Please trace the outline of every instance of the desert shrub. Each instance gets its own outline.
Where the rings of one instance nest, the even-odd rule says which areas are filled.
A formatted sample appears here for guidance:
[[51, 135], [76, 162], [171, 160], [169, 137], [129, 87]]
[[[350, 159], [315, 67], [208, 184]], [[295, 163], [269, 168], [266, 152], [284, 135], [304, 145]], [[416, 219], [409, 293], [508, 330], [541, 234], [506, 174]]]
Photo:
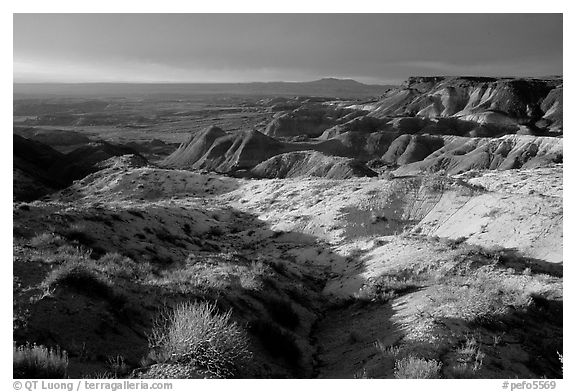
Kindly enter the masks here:
[[411, 355], [396, 362], [395, 373], [394, 371], [395, 378], [402, 379], [428, 379], [439, 378], [439, 375], [442, 364], [435, 360], [425, 360]]
[[482, 359], [484, 356], [480, 350], [479, 344], [474, 337], [467, 337], [465, 343], [456, 351], [461, 355], [461, 359], [465, 362], [470, 362], [474, 361], [475, 362], [481, 366]]
[[152, 269], [149, 263], [137, 263], [130, 258], [115, 252], [113, 253], [107, 253], [98, 260], [95, 264], [97, 268], [115, 278], [134, 279], [142, 279], [147, 277], [151, 273]]
[[255, 291], [259, 291], [263, 290], [266, 284], [270, 282], [270, 277], [273, 273], [272, 269], [263, 262], [259, 260], [257, 261], [252, 261], [249, 266], [243, 268], [239, 270], [240, 274], [239, 278], [241, 286], [245, 289]]
[[109, 370], [109, 378], [119, 378], [125, 376], [129, 373], [129, 367], [125, 362], [124, 357], [120, 355], [114, 356], [109, 356], [107, 363]]
[[385, 357], [389, 357], [395, 359], [399, 358], [400, 355], [402, 351], [401, 347], [397, 346], [387, 346], [383, 344], [380, 340], [377, 340], [374, 344], [375, 347], [380, 354]]
[[37, 248], [45, 248], [62, 245], [63, 241], [62, 237], [59, 236], [53, 233], [43, 233], [38, 235], [37, 235], [30, 240], [30, 246]]
[[453, 378], [476, 378], [476, 374], [482, 367], [485, 354], [480, 349], [479, 343], [477, 341], [474, 337], [468, 337], [461, 347], [456, 350], [457, 358], [458, 363], [446, 369], [447, 376]]
[[363, 287], [356, 296], [356, 299], [361, 301], [382, 302], [386, 302], [400, 295], [418, 287], [417, 282], [413, 279], [395, 275], [382, 275]]
[[489, 266], [485, 266], [463, 276], [450, 276], [445, 279], [433, 299], [435, 307], [434, 313], [441, 314], [445, 317], [456, 317], [482, 325], [491, 325], [499, 318], [507, 313], [511, 309], [527, 309], [532, 303], [534, 290], [545, 290], [534, 283], [534, 289], [518, 278], [528, 279], [520, 275], [516, 276], [496, 270]]
[[92, 250], [81, 246], [63, 245], [55, 249], [50, 249], [44, 248], [37, 256], [40, 261], [51, 264], [61, 264], [81, 262], [88, 262], [92, 255]]
[[58, 247], [55, 253], [52, 258], [54, 262], [55, 261], [61, 263], [75, 262], [87, 260], [91, 259], [92, 254], [92, 250], [81, 246], [64, 245], [59, 247]]
[[65, 238], [70, 241], [75, 242], [81, 245], [90, 246], [94, 243], [94, 239], [87, 233], [87, 229], [83, 225], [75, 224], [64, 230], [60, 234]]
[[268, 352], [275, 357], [284, 358], [290, 365], [297, 365], [301, 355], [301, 351], [296, 341], [295, 337], [292, 333], [283, 330], [275, 324], [268, 321], [262, 320], [259, 319], [251, 323], [250, 330], [262, 343]]
[[58, 348], [53, 349], [33, 344], [29, 344], [22, 346], [17, 346], [13, 343], [13, 378], [65, 378], [67, 374], [68, 358], [67, 352]]
[[126, 297], [113, 288], [111, 283], [87, 265], [79, 262], [63, 264], [51, 271], [44, 281], [42, 285], [49, 289], [57, 287], [66, 287], [72, 289], [89, 296], [102, 298], [108, 300], [112, 305], [121, 306], [126, 302]]
[[156, 351], [155, 356], [161, 361], [181, 363], [188, 363], [206, 369], [215, 376], [227, 378], [239, 376], [251, 355], [248, 338], [244, 330], [235, 322], [231, 320], [231, 310], [223, 313], [218, 311], [215, 304], [186, 302], [177, 305], [173, 311], [160, 317], [156, 322], [150, 340], [151, 347]]

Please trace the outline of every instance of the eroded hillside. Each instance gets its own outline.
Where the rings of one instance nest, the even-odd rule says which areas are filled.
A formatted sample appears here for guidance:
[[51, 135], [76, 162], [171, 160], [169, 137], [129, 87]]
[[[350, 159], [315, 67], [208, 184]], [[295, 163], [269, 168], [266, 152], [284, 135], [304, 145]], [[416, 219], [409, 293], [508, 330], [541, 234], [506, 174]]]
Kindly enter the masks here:
[[[418, 368], [432, 378], [554, 378], [562, 376], [563, 264], [563, 183], [562, 80], [459, 77], [416, 77], [374, 99], [347, 100], [325, 97], [276, 97], [241, 103], [258, 115], [244, 117], [250, 127], [225, 127], [231, 118], [208, 121], [221, 108], [227, 116], [242, 111], [220, 99], [215, 107], [200, 105], [204, 115], [186, 112], [188, 101], [179, 101], [178, 108], [194, 126], [177, 149], [166, 140], [113, 143], [73, 131], [20, 129], [14, 139], [14, 342], [19, 346], [29, 343], [64, 349], [69, 355], [68, 377], [237, 378], [414, 378]], [[73, 102], [68, 110], [90, 110], [92, 104]], [[199, 331], [198, 325], [219, 325], [215, 330]], [[42, 101], [23, 110], [45, 110]], [[227, 342], [229, 350], [218, 351], [217, 342]], [[149, 114], [157, 123], [164, 117]], [[194, 336], [183, 336], [187, 326]], [[90, 118], [84, 112], [73, 117]]]
[[[422, 176], [395, 178], [249, 180], [151, 167], [125, 157], [111, 159], [102, 169], [47, 200], [15, 205], [15, 340], [62, 347], [70, 353], [71, 375], [91, 374], [107, 371], [107, 357], [121, 355], [134, 377], [214, 377], [207, 369], [154, 359], [147, 339], [159, 313], [183, 301], [214, 301], [220, 309], [231, 309], [234, 319], [247, 330], [253, 358], [249, 366], [233, 374], [238, 377], [392, 377], [400, 359], [415, 358], [442, 363], [438, 377], [501, 377], [503, 368], [509, 377], [558, 377], [560, 366], [555, 350], [561, 352], [562, 256], [562, 165], [539, 169], [470, 173], [466, 176]], [[92, 278], [78, 286], [78, 269]], [[463, 354], [466, 345], [480, 357]]]
[[[453, 175], [473, 169], [487, 169], [534, 168], [562, 162], [562, 78], [536, 79], [450, 77], [416, 77], [409, 79], [401, 88], [391, 89], [377, 100], [360, 104], [341, 101], [297, 101], [275, 112], [273, 119], [267, 124], [249, 132], [230, 134], [219, 128], [206, 129], [192, 136], [163, 162], [167, 167], [215, 170], [224, 173], [258, 176], [262, 168], [250, 173], [254, 167], [275, 156], [290, 173], [292, 164], [285, 154], [300, 151], [315, 151], [329, 156], [352, 158], [374, 170], [395, 169], [400, 173], [447, 171]], [[299, 165], [295, 172], [323, 174], [322, 165], [309, 159], [305, 170]], [[366, 169], [346, 176], [355, 177], [366, 175]]]

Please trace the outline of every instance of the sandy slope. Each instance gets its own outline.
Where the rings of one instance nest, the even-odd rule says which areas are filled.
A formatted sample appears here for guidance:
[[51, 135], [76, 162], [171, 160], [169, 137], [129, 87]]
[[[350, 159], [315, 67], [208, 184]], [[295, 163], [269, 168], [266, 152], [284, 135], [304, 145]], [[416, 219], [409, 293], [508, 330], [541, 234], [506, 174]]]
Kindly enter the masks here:
[[[560, 165], [553, 169], [519, 170], [513, 175], [506, 172], [493, 172], [471, 179], [411, 178], [387, 180], [383, 179], [357, 179], [342, 181], [299, 179], [295, 180], [263, 180], [246, 182], [238, 189], [221, 197], [241, 210], [258, 212], [260, 218], [271, 223], [276, 230], [297, 231], [316, 236], [335, 244], [367, 237], [392, 235], [407, 231], [427, 235], [456, 239], [464, 237], [468, 243], [519, 249], [525, 255], [549, 262], [562, 262], [562, 224], [561, 169]], [[539, 176], [549, 179], [551, 170], [556, 174], [556, 180], [550, 181], [550, 186], [542, 186], [546, 182], [535, 180]], [[493, 191], [478, 187], [484, 184], [492, 184]], [[524, 176], [524, 184], [516, 182], [515, 177]], [[527, 183], [534, 184], [535, 189], [529, 189]], [[536, 189], [546, 193], [538, 194]]]
[[[306, 298], [314, 305], [298, 306], [303, 321], [297, 332], [303, 352], [301, 376], [336, 377], [355, 377], [366, 371], [373, 377], [392, 377], [394, 365], [378, 354], [373, 343], [380, 341], [384, 346], [407, 345], [423, 355], [454, 351], [471, 329], [449, 303], [440, 309], [432, 300], [446, 294], [442, 283], [428, 283], [413, 292], [404, 293], [385, 304], [357, 305], [331, 308], [327, 305], [354, 297], [359, 298], [375, 280], [384, 275], [433, 273], [432, 279], [441, 279], [455, 269], [462, 260], [462, 247], [476, 244], [494, 248], [514, 248], [520, 255], [532, 258], [539, 271], [562, 263], [562, 164], [539, 169], [472, 172], [457, 176], [419, 176], [399, 178], [358, 178], [339, 180], [309, 178], [257, 180], [235, 179], [218, 175], [142, 166], [125, 157], [110, 160], [100, 172], [88, 176], [55, 196], [51, 202], [37, 201], [23, 209], [15, 208], [15, 231], [30, 237], [36, 234], [75, 228], [90, 235], [92, 248], [97, 252], [121, 251], [135, 259], [182, 265], [190, 253], [207, 257], [240, 254], [247, 260], [265, 259], [284, 266], [290, 282], [313, 289], [317, 298]], [[509, 368], [508, 376], [550, 374], [528, 367], [532, 348], [520, 345], [524, 332], [511, 332], [504, 350], [489, 351], [491, 358]], [[550, 287], [561, 294], [561, 278], [519, 275], [512, 270], [496, 277], [501, 282], [539, 294]], [[234, 287], [237, 278], [225, 267], [215, 266], [196, 279], [206, 279], [220, 288]], [[156, 278], [153, 284], [168, 288], [176, 276], [167, 275]], [[422, 315], [424, 311], [437, 314], [447, 324], [440, 327]], [[454, 289], [453, 298], [469, 295], [467, 285]], [[503, 374], [487, 365], [486, 375]], [[440, 349], [426, 346], [433, 337]], [[441, 358], [446, 364], [458, 362], [453, 357]], [[494, 337], [482, 329], [481, 334], [488, 341]], [[27, 263], [15, 259], [15, 266], [24, 267]], [[518, 362], [515, 358], [516, 353], [526, 359]]]

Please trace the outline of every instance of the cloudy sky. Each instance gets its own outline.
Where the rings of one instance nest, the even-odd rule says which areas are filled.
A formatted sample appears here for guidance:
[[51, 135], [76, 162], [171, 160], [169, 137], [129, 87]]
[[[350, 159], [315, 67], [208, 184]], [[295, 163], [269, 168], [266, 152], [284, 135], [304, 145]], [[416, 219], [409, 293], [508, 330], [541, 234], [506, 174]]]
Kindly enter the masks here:
[[556, 14], [294, 14], [14, 14], [14, 82], [201, 82], [304, 81], [327, 77], [350, 78], [369, 83], [397, 83], [412, 75], [458, 75], [525, 76], [562, 75], [562, 14]]

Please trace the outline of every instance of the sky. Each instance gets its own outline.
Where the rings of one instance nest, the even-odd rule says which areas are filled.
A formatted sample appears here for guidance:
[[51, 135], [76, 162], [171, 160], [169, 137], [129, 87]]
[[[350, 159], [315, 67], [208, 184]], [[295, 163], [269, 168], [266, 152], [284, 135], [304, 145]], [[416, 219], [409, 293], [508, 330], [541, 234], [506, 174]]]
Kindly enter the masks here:
[[400, 83], [409, 76], [422, 75], [543, 76], [548, 75], [562, 75], [562, 14], [13, 14], [13, 82], [241, 82], [264, 81], [308, 81], [325, 77], [350, 78], [363, 82], [377, 84]]

